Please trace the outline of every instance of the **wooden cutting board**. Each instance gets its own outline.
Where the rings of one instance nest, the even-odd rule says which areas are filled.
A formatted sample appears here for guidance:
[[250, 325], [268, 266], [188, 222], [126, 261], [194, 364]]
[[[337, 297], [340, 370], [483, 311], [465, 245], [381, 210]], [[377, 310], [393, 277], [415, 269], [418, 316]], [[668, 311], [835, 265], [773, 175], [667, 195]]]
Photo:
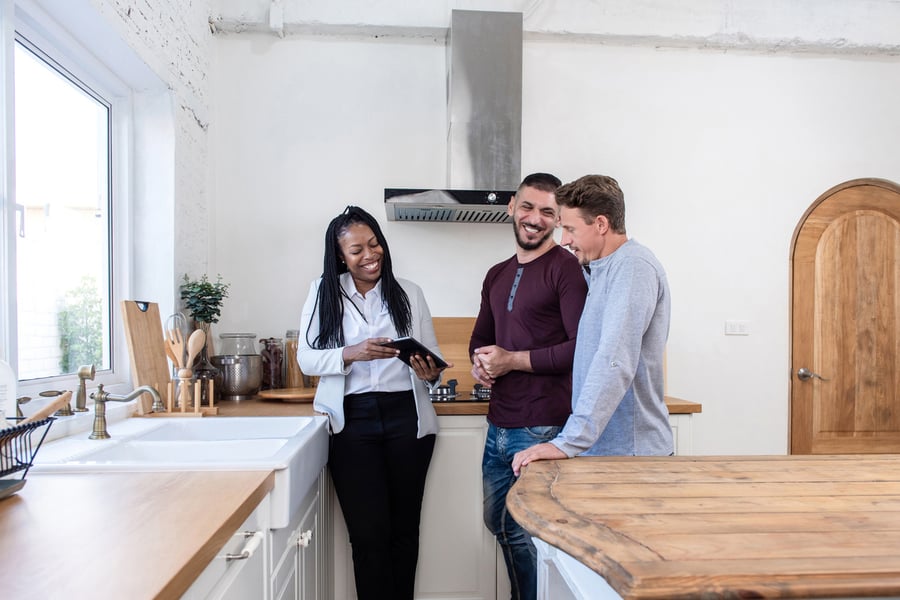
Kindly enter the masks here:
[[266, 400], [275, 400], [287, 402], [312, 402], [315, 396], [316, 388], [282, 388], [278, 389], [263, 390], [257, 393], [259, 397]]
[[[130, 357], [133, 382], [135, 386], [150, 385], [160, 393], [163, 403], [167, 405], [168, 383], [171, 379], [171, 373], [165, 350], [161, 318], [157, 303], [124, 299], [121, 303], [126, 339]], [[149, 414], [152, 401], [149, 394], [142, 394], [139, 410], [141, 414]]]

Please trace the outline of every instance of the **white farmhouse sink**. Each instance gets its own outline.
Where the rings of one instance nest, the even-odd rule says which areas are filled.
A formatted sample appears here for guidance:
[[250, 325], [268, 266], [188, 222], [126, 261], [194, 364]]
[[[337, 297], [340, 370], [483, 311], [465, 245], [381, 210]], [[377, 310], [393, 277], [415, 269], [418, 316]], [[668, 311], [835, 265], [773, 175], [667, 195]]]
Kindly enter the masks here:
[[101, 465], [133, 465], [140, 468], [145, 465], [212, 464], [225, 462], [236, 469], [247, 463], [253, 463], [273, 457], [286, 445], [289, 439], [268, 439], [197, 441], [146, 441], [139, 439], [124, 441], [116, 444], [106, 445], [100, 450], [90, 452], [77, 459], [78, 463], [90, 466]]
[[163, 426], [153, 428], [136, 436], [142, 440], [162, 441], [177, 440], [241, 440], [275, 438], [286, 438], [294, 436], [310, 425], [315, 417], [247, 417], [243, 418], [180, 418], [164, 419], [168, 422]]
[[108, 426], [111, 439], [90, 441], [84, 433], [45, 443], [36, 457], [32, 470], [36, 472], [107, 472], [245, 470], [271, 470], [275, 472], [275, 485], [271, 495], [272, 529], [287, 527], [290, 517], [318, 477], [327, 460], [328, 438], [325, 417], [131, 418]]

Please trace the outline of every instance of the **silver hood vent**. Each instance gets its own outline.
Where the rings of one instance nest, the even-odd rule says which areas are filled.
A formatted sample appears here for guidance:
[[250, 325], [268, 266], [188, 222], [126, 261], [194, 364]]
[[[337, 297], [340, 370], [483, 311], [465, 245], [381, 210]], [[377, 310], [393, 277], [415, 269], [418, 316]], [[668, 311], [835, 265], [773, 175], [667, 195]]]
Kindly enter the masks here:
[[522, 13], [453, 10], [449, 35], [448, 189], [385, 189], [385, 203], [388, 220], [419, 221], [505, 223], [510, 221], [505, 209], [521, 178], [522, 46]]
[[499, 223], [511, 222], [506, 207], [514, 192], [501, 192], [484, 190], [385, 189], [385, 199], [388, 221], [417, 221]]

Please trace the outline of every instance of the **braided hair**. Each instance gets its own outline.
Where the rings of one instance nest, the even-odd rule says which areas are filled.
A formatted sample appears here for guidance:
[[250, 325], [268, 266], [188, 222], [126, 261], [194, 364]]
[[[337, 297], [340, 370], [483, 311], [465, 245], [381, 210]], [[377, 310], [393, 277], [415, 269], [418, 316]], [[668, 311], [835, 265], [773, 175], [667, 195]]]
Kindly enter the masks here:
[[391, 257], [387, 242], [378, 223], [373, 216], [361, 208], [351, 205], [331, 221], [325, 233], [325, 249], [323, 267], [322, 282], [318, 290], [316, 300], [319, 322], [319, 332], [314, 341], [309, 340], [309, 326], [305, 337], [312, 348], [320, 349], [344, 347], [345, 343], [342, 324], [344, 311], [343, 292], [340, 283], [340, 275], [348, 271], [346, 264], [341, 259], [342, 253], [339, 242], [340, 236], [344, 234], [351, 225], [362, 224], [370, 227], [383, 251], [381, 271], [382, 297], [399, 337], [411, 335], [412, 319], [409, 298], [393, 274]]

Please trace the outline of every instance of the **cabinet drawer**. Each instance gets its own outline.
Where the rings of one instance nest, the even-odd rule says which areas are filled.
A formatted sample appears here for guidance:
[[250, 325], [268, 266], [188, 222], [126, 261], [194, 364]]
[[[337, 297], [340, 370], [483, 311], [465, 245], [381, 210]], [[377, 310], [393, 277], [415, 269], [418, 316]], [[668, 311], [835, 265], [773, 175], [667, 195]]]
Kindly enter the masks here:
[[[265, 569], [268, 538], [268, 516], [269, 502], [267, 497], [260, 504], [242, 524], [216, 554], [213, 559], [182, 597], [183, 600], [196, 600], [210, 598], [221, 598], [232, 597], [228, 592], [228, 587], [241, 577], [254, 580], [248, 582], [258, 594], [262, 594], [265, 588]], [[246, 558], [238, 558], [244, 553], [248, 554]]]

